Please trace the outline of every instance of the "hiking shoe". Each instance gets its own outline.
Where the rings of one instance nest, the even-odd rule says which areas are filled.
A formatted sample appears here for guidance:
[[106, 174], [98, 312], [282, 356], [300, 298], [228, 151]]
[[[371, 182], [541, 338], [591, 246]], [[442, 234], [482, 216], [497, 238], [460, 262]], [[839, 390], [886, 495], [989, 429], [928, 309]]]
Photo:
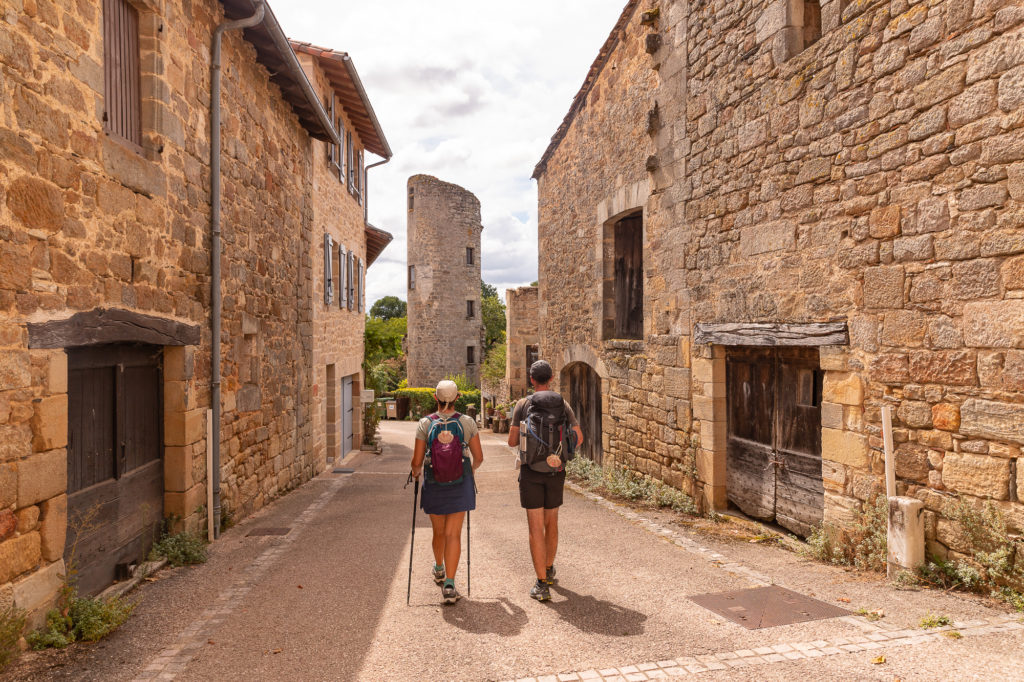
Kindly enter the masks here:
[[549, 584], [539, 578], [530, 593], [530, 597], [539, 601], [547, 601], [551, 599]]
[[444, 585], [442, 588], [442, 592], [443, 602], [446, 604], [454, 604], [462, 596], [457, 590], [454, 585]]
[[439, 567], [432, 567], [432, 576], [435, 583], [439, 585], [442, 584], [445, 578], [445, 569], [443, 565]]
[[556, 573], [554, 566], [551, 566], [546, 569], [546, 573], [545, 582], [549, 585], [553, 585], [556, 581], [555, 577]]

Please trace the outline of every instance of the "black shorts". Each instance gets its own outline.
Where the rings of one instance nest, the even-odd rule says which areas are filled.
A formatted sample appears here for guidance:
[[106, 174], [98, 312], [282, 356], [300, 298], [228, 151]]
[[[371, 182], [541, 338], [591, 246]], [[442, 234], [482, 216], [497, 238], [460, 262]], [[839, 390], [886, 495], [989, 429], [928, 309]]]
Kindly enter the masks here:
[[555, 509], [562, 505], [564, 484], [566, 475], [564, 471], [553, 473], [541, 473], [524, 466], [520, 468], [519, 486], [521, 506], [526, 509]]

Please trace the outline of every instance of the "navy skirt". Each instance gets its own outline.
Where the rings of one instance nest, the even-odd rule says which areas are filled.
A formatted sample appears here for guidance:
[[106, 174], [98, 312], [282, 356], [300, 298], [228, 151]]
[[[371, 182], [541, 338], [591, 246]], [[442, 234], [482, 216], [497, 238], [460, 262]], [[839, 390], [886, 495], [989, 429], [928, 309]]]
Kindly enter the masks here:
[[458, 484], [439, 484], [433, 481], [429, 474], [423, 477], [421, 504], [422, 510], [428, 514], [441, 515], [470, 511], [475, 509], [476, 495], [474, 483], [472, 466], [469, 459], [463, 458], [463, 478]]

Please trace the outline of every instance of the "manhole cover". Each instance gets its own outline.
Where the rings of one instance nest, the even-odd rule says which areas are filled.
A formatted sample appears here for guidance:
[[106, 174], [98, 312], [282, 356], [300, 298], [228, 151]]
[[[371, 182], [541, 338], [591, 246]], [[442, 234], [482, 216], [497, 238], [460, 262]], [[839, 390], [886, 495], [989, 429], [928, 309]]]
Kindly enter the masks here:
[[258, 528], [254, 529], [247, 534], [248, 537], [255, 536], [280, 536], [287, 535], [291, 529], [287, 527], [267, 527], [263, 528]]
[[709, 610], [748, 629], [757, 629], [830, 618], [848, 615], [848, 611], [778, 586], [769, 586], [721, 593], [700, 595], [689, 597], [692, 601]]
[[332, 470], [332, 474], [352, 474], [356, 471], [351, 468], [337, 468]]

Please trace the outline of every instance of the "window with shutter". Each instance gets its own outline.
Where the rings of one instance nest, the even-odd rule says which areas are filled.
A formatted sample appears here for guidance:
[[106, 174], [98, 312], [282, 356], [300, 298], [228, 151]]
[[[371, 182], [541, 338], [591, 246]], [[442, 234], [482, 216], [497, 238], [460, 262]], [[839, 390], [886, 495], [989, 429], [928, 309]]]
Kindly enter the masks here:
[[359, 312], [363, 312], [365, 305], [365, 268], [361, 259], [359, 259], [358, 276], [358, 292]]
[[339, 303], [339, 308], [346, 308], [348, 303], [348, 294], [347, 289], [343, 283], [346, 282], [347, 274], [347, 251], [343, 246], [339, 246], [340, 250], [339, 259], [340, 264], [339, 277], [338, 281], [340, 290]]
[[330, 234], [324, 234], [324, 278], [325, 282], [324, 295], [325, 304], [330, 305], [333, 301], [334, 293], [333, 270], [332, 264], [333, 242], [332, 238]]
[[355, 309], [356, 300], [355, 291], [355, 280], [356, 276], [355, 267], [355, 260], [354, 253], [350, 251], [348, 254], [348, 262], [347, 282], [346, 282], [348, 290], [348, 308], [350, 311]]
[[415, 290], [416, 286], [416, 274], [415, 265], [408, 265], [408, 290]]
[[347, 154], [346, 159], [348, 171], [348, 187], [350, 192], [354, 191], [355, 161], [354, 150], [351, 131], [346, 132], [346, 140]]
[[103, 0], [104, 76], [104, 128], [107, 132], [120, 137], [138, 146], [142, 145], [141, 116], [141, 86], [139, 56], [139, 12], [126, 0]]

